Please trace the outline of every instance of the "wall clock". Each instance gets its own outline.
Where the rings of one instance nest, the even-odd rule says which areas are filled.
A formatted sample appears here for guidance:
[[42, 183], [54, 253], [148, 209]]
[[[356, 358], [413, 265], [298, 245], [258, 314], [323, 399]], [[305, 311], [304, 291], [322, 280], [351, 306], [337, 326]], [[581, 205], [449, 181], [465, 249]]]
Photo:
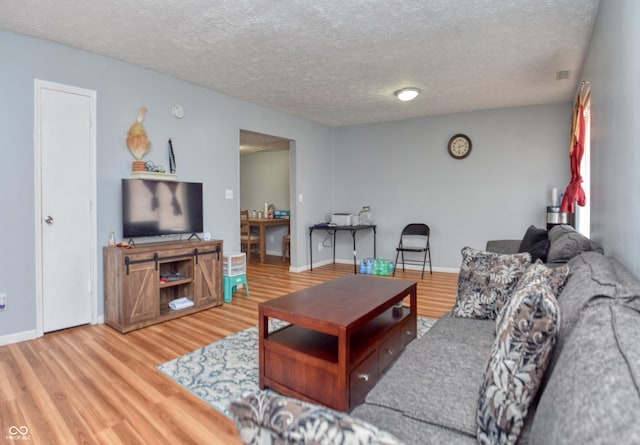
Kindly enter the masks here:
[[448, 152], [453, 158], [458, 159], [463, 159], [467, 157], [470, 153], [472, 148], [472, 144], [470, 138], [463, 134], [457, 134], [452, 136], [448, 144]]

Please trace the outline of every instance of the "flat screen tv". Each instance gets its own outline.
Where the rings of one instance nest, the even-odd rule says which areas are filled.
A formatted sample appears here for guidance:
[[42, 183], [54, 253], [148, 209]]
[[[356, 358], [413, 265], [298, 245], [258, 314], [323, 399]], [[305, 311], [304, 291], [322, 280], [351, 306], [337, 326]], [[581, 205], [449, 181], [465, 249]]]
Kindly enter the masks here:
[[203, 202], [202, 183], [137, 179], [122, 179], [122, 204], [123, 238], [199, 233], [203, 231]]

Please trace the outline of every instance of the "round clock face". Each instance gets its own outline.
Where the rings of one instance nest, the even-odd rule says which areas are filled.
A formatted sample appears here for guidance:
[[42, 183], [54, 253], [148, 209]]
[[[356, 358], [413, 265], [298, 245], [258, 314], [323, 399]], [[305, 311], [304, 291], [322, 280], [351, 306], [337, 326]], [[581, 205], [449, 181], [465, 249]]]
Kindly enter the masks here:
[[452, 137], [449, 141], [448, 146], [448, 151], [451, 156], [456, 159], [464, 159], [470, 154], [472, 146], [471, 141], [466, 135], [462, 134], [457, 134]]

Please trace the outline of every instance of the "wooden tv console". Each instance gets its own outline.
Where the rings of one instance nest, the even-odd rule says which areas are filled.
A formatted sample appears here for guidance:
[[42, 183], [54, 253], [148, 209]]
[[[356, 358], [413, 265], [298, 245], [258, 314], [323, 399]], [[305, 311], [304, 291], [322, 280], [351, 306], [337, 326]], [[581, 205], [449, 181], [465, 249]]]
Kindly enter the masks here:
[[[123, 333], [220, 305], [223, 303], [222, 269], [223, 261], [223, 246], [221, 240], [203, 241], [192, 240], [143, 244], [131, 248], [103, 247], [104, 271], [104, 311], [105, 323]], [[193, 306], [178, 310], [172, 310], [169, 305], [171, 301], [185, 296], [194, 302]], [[170, 280], [161, 280], [161, 276], [170, 276]]]

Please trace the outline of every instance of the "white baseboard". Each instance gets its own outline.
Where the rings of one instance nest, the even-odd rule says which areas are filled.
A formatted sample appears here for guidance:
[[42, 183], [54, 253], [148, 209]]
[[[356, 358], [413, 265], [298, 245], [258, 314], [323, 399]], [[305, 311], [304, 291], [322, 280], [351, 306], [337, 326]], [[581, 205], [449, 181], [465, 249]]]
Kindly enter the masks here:
[[[290, 266], [289, 271], [297, 273], [302, 272], [309, 270], [310, 270], [310, 266], [308, 265], [304, 265], [306, 266], [296, 267]], [[327, 259], [329, 260], [326, 260], [314, 263], [313, 266], [315, 268], [330, 264], [332, 264], [332, 259]], [[338, 262], [338, 260], [335, 261]]]
[[[0, 336], [0, 346], [2, 346], [16, 343], [31, 340], [38, 338], [36, 330], [30, 330], [7, 335]], [[104, 324], [104, 315], [99, 315], [95, 324]]]
[[[431, 269], [435, 272], [452, 273], [459, 273], [460, 269], [458, 268], [438, 267], [434, 267]], [[289, 271], [297, 273], [306, 271], [311, 268], [307, 265], [308, 266], [296, 267], [290, 267]], [[313, 266], [314, 268], [323, 266], [328, 265], [333, 263], [333, 259], [330, 259], [314, 263]], [[342, 264], [353, 265], [353, 260], [336, 259], [335, 263]], [[420, 271], [422, 270], [421, 266], [411, 265], [406, 265], [405, 268], [407, 270], [415, 270]], [[359, 262], [356, 266], [359, 272]], [[428, 273], [428, 268], [424, 271]], [[402, 265], [399, 266], [402, 268]]]
[[[453, 273], [459, 273], [460, 269], [458, 268], [436, 267], [431, 268], [434, 272]], [[405, 265], [405, 270], [414, 270], [421, 271], [422, 267], [421, 266], [411, 265]], [[398, 267], [397, 265], [397, 270], [402, 270], [402, 265], [401, 263]], [[430, 272], [429, 271], [428, 265], [425, 269], [425, 273], [426, 273]]]
[[2, 336], [0, 336], [0, 346], [2, 346], [20, 342], [30, 340], [37, 338], [37, 334], [36, 330], [28, 330], [30, 331], [25, 331], [13, 334]]
[[[434, 272], [457, 273], [459, 273], [459, 268], [434, 267], [431, 268]], [[413, 265], [407, 264], [405, 266], [405, 270], [414, 270], [421, 271], [423, 267], [418, 265]], [[353, 260], [336, 259], [336, 263], [345, 264], [349, 264], [353, 265]], [[428, 264], [425, 269], [425, 272], [428, 273], [429, 269]], [[402, 266], [400, 263], [398, 270], [402, 270]], [[359, 269], [359, 263], [357, 263], [358, 271]], [[328, 263], [332, 262], [330, 259]]]

